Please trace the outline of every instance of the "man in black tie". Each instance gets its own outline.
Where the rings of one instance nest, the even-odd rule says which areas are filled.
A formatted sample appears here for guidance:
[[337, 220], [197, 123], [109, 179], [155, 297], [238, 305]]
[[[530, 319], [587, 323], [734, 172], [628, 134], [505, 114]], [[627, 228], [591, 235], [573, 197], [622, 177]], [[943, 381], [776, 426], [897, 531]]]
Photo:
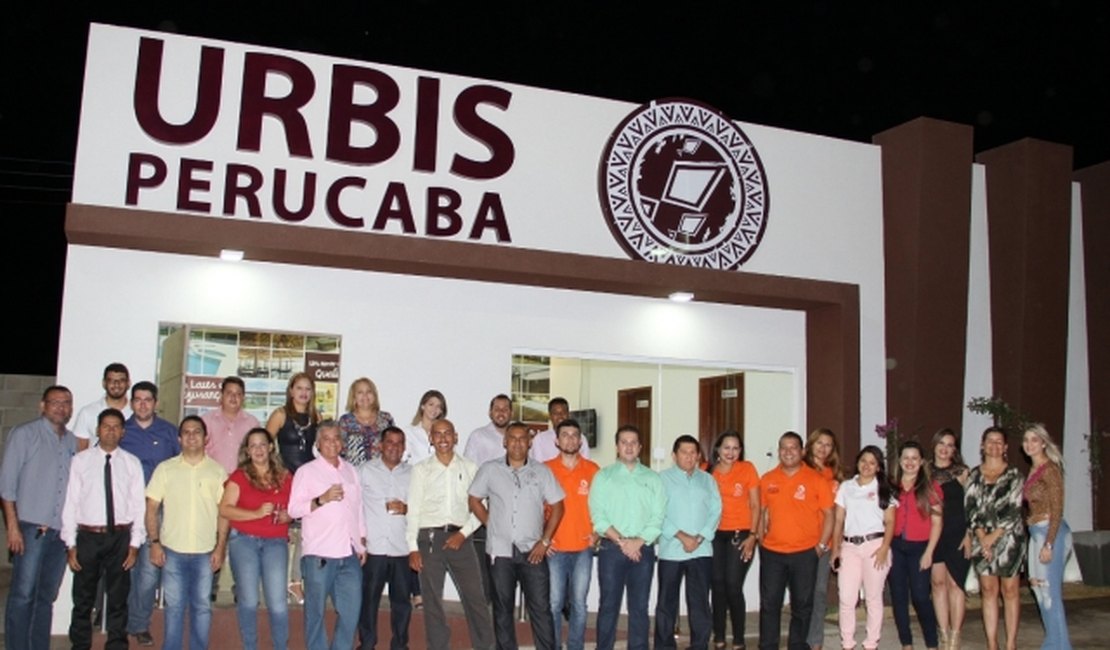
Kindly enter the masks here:
[[124, 416], [118, 409], [108, 408], [100, 413], [97, 420], [98, 445], [76, 454], [71, 464], [67, 495], [62, 514], [61, 538], [67, 547], [68, 563], [74, 574], [72, 595], [74, 604], [69, 633], [72, 649], [83, 650], [90, 648], [92, 640], [91, 611], [95, 603], [97, 582], [103, 575], [107, 600], [107, 650], [124, 650], [128, 648], [127, 631], [127, 601], [130, 584], [129, 570], [134, 566], [139, 549], [146, 535], [142, 522], [145, 511], [144, 478], [141, 463], [137, 457], [118, 446], [124, 432]]

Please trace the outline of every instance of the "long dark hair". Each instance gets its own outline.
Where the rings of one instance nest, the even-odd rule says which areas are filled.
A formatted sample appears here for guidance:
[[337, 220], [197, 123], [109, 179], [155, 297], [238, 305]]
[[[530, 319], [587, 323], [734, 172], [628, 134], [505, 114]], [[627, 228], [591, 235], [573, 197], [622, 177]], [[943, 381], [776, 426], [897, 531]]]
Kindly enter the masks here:
[[724, 441], [729, 438], [735, 439], [740, 447], [740, 453], [736, 462], [744, 461], [744, 446], [743, 441], [739, 433], [733, 430], [726, 430], [716, 437], [713, 446], [708, 470], [711, 474], [720, 460], [719, 450]]
[[[282, 485], [288, 472], [281, 459], [277, 446], [271, 438], [267, 429], [261, 427], [257, 427], [250, 430], [243, 438], [240, 444], [238, 454], [238, 467], [243, 470], [252, 486], [261, 490], [277, 489]], [[269, 446], [268, 459], [268, 466], [269, 482], [265, 482], [254, 466], [249, 454], [248, 448], [251, 435], [264, 435]]]
[[879, 505], [881, 510], [885, 511], [890, 504], [892, 495], [892, 489], [884, 468], [885, 468], [884, 456], [882, 450], [878, 447], [874, 445], [868, 445], [862, 449], [857, 455], [855, 461], [855, 465], [858, 474], [858, 466], [864, 454], [870, 454], [877, 462], [877, 469], [875, 479], [878, 483], [878, 487]]
[[966, 467], [961, 451], [961, 437], [950, 428], [942, 428], [933, 435], [930, 445], [928, 460], [930, 467], [935, 467], [935, 450], [945, 436], [952, 436], [955, 442], [954, 449], [951, 461], [951, 465], [952, 469], [958, 471]]
[[902, 490], [902, 477], [903, 472], [900, 461], [901, 455], [908, 449], [915, 449], [921, 458], [921, 465], [914, 483], [913, 490], [918, 511], [924, 517], [929, 516], [930, 502], [932, 497], [930, 476], [925, 461], [925, 456], [921, 446], [916, 440], [909, 440], [900, 445], [899, 452], [899, 459], [895, 469], [894, 485], [900, 494]]

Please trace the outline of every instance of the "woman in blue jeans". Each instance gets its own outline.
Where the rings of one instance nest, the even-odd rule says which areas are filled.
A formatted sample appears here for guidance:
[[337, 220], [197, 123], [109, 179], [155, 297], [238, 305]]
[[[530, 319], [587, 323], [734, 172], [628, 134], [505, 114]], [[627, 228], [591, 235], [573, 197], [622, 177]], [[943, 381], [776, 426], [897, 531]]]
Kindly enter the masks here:
[[260, 580], [269, 615], [271, 640], [275, 650], [285, 650], [288, 644], [289, 630], [286, 584], [288, 556], [288, 528], [291, 520], [286, 509], [291, 487], [291, 475], [282, 464], [277, 448], [266, 429], [257, 427], [248, 433], [240, 445], [238, 469], [227, 480], [219, 514], [230, 521], [229, 557], [235, 581], [237, 612], [243, 646], [247, 650], [255, 650], [258, 646], [257, 617]]
[[1031, 471], [1024, 485], [1024, 497], [1028, 505], [1029, 547], [1027, 557], [1029, 582], [1037, 601], [1045, 631], [1042, 650], [1071, 650], [1062, 594], [1063, 573], [1066, 553], [1071, 544], [1069, 527], [1063, 519], [1064, 487], [1062, 454], [1041, 423], [1028, 426], [1023, 437], [1023, 451], [1031, 458]]
[[904, 650], [912, 650], [913, 641], [909, 615], [909, 605], [912, 600], [928, 649], [935, 650], [938, 646], [938, 625], [931, 597], [931, 569], [933, 554], [942, 530], [942, 512], [943, 494], [939, 485], [930, 479], [926, 470], [921, 446], [915, 441], [908, 441], [901, 446], [900, 457], [893, 486], [897, 499], [892, 547], [892, 567], [888, 576], [892, 607], [900, 642]]

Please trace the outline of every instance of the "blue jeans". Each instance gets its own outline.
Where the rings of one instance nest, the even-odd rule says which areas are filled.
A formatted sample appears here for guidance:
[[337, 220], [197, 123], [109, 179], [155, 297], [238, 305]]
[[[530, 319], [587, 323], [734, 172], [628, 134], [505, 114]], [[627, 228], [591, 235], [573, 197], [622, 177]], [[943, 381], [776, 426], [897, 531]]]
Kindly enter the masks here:
[[598, 559], [599, 594], [599, 610], [597, 618], [597, 650], [612, 650], [615, 644], [616, 628], [622, 599], [627, 589], [628, 633], [627, 650], [646, 650], [649, 646], [649, 628], [648, 605], [655, 561], [655, 548], [645, 544], [641, 550], [640, 562], [633, 562], [622, 552], [618, 544], [607, 539], [602, 541]]
[[[305, 596], [304, 611], [305, 639], [308, 650], [349, 650], [353, 646], [361, 605], [361, 590], [362, 572], [358, 556], [353, 554], [343, 558], [327, 558], [311, 555], [304, 555], [301, 560]], [[333, 639], [329, 646], [325, 628], [325, 603], [330, 596], [337, 616]]]
[[926, 647], [933, 648], [938, 647], [938, 625], [931, 598], [931, 574], [930, 570], [920, 571], [919, 564], [927, 544], [925, 541], [908, 541], [896, 536], [893, 541], [891, 549], [892, 565], [888, 578], [890, 589], [892, 608], [900, 642], [904, 646], [913, 645], [909, 614], [909, 606], [911, 599], [921, 625]]
[[556, 552], [547, 558], [547, 562], [550, 576], [550, 600], [552, 616], [554, 624], [554, 644], [556, 648], [562, 647], [562, 612], [565, 603], [569, 603], [570, 616], [566, 643], [568, 650], [583, 650], [587, 615], [587, 599], [593, 563], [593, 553], [591, 547], [578, 552]]
[[140, 547], [135, 566], [132, 568], [131, 587], [128, 596], [128, 620], [127, 629], [128, 633], [133, 635], [142, 632], [148, 632], [154, 607], [155, 593], [162, 575], [162, 569], [152, 564], [150, 560], [150, 543], [145, 543]]
[[18, 522], [24, 542], [24, 553], [13, 556], [11, 582], [6, 608], [5, 621], [6, 647], [33, 650], [45, 650], [49, 649], [53, 606], [67, 565], [65, 544], [60, 540], [58, 529], [46, 529], [43, 533], [36, 524]]
[[660, 560], [658, 564], [659, 583], [655, 619], [655, 649], [676, 648], [675, 629], [679, 613], [679, 597], [681, 584], [685, 578], [685, 592], [691, 641], [689, 648], [693, 650], [707, 650], [712, 627], [709, 600], [713, 558], [709, 556], [680, 561]]
[[259, 605], [259, 583], [261, 583], [269, 618], [272, 643], [275, 650], [283, 650], [287, 647], [289, 634], [289, 616], [286, 595], [288, 552], [287, 538], [262, 538], [231, 530], [229, 538], [229, 559], [234, 577], [238, 619], [244, 650], [255, 650], [258, 646], [257, 612]]
[[213, 574], [210, 563], [211, 553], [180, 553], [164, 547], [166, 561], [163, 570], [163, 583], [165, 606], [165, 617], [163, 650], [180, 650], [183, 646], [185, 618], [187, 608], [189, 612], [189, 646], [191, 650], [207, 650], [211, 619], [210, 593]]
[[1062, 522], [1058, 529], [1053, 545], [1051, 562], [1047, 565], [1040, 562], [1039, 554], [1046, 541], [1048, 529], [1048, 522], [1044, 521], [1029, 526], [1028, 572], [1031, 588], [1035, 596], [1045, 630], [1045, 638], [1041, 646], [1042, 650], [1071, 650], [1062, 594], [1062, 584], [1066, 554], [1069, 546], [1068, 537], [1070, 530], [1066, 522]]

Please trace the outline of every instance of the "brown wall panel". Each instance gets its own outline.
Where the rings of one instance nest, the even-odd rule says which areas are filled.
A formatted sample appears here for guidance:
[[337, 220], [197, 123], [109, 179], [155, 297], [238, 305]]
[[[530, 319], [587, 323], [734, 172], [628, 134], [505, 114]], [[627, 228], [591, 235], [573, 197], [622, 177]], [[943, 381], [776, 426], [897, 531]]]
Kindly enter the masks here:
[[[1110, 292], [1110, 217], [1110, 161], [1075, 172], [1074, 179], [1080, 184], [1086, 285], [1086, 320], [1088, 339], [1089, 394], [1092, 425], [1084, 431], [1101, 435], [1102, 494], [1110, 484], [1110, 398]], [[1110, 529], [1110, 497], [1100, 497], [1098, 501], [1098, 511], [1095, 515], [1095, 529]]]
[[[993, 379], [996, 395], [1033, 419], [1044, 422], [1052, 435], [1062, 441], [1066, 370], [1067, 326], [1072, 159], [1072, 147], [1026, 139], [979, 154], [976, 159], [985, 165], [989, 238]], [[1010, 458], [1021, 464], [1020, 440], [1011, 439]]]
[[900, 433], [927, 443], [935, 431], [946, 426], [958, 429], [963, 413], [967, 315], [971, 178], [974, 133], [970, 127], [921, 117], [874, 136], [874, 142], [882, 147], [886, 319], [887, 393], [887, 416], [899, 418]]

